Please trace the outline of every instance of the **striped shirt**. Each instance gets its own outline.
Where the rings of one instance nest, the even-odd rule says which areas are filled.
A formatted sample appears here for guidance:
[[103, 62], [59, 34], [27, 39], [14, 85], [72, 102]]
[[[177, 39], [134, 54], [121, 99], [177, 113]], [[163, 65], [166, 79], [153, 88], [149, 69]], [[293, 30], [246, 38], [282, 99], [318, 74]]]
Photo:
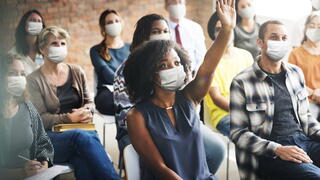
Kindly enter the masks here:
[[[262, 156], [260, 155], [275, 157], [274, 150], [281, 145], [269, 140], [272, 129], [274, 117], [274, 102], [276, 97], [274, 95], [274, 87], [269, 77], [259, 66], [256, 61], [252, 66], [243, 71], [233, 79], [230, 89], [230, 101], [231, 131], [230, 137], [236, 146], [236, 152], [237, 162], [241, 179], [249, 179], [247, 180], [258, 179], [256, 175], [258, 167], [258, 160], [257, 156]], [[320, 139], [320, 124], [311, 115], [309, 111], [309, 103], [307, 98], [308, 94], [306, 88], [303, 73], [297, 66], [282, 62], [282, 67], [286, 74], [286, 78], [285, 83], [291, 97], [295, 116], [304, 133], [309, 137], [311, 136]]]

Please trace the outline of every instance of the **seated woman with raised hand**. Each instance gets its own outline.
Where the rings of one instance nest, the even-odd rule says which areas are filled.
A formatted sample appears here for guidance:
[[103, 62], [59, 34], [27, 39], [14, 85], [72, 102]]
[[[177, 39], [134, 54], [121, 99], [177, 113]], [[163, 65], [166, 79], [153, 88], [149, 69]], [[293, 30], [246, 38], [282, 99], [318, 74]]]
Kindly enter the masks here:
[[[134, 104], [130, 103], [129, 96], [125, 82], [123, 70], [125, 63], [123, 63], [116, 72], [114, 83], [114, 99], [116, 112], [117, 137], [119, 148], [121, 154], [126, 145], [131, 143], [128, 136], [127, 125], [125, 117], [130, 109]], [[145, 42], [152, 40], [170, 40], [171, 36], [170, 35], [169, 27], [167, 22], [163, 16], [156, 14], [148, 14], [139, 19], [136, 26], [131, 47], [132, 52]], [[201, 122], [200, 128], [203, 138], [206, 157], [207, 162], [209, 170], [214, 175], [218, 169], [224, 158], [225, 152], [225, 147], [224, 143], [219, 136], [202, 123]]]
[[209, 172], [205, 156], [202, 135], [200, 132], [200, 121], [199, 116], [196, 111], [196, 107], [201, 101], [208, 91], [212, 80], [214, 71], [222, 56], [226, 48], [235, 24], [236, 17], [234, 7], [234, 1], [217, 1], [217, 11], [222, 24], [222, 29], [217, 38], [206, 54], [203, 62], [195, 78], [187, 86], [182, 89], [181, 88], [185, 82], [190, 69], [188, 57], [173, 41], [163, 40], [150, 41], [134, 50], [129, 57], [124, 68], [124, 74], [131, 101], [137, 103], [133, 109], [127, 114], [128, 130], [130, 139], [134, 147], [142, 159], [141, 169], [141, 179], [179, 179], [190, 180], [196, 179], [200, 180], [215, 179], [213, 175]]
[[75, 174], [77, 179], [120, 179], [98, 138], [96, 132], [77, 129], [65, 131], [60, 133], [50, 131], [54, 125], [58, 124], [73, 123], [87, 123], [92, 121], [93, 104], [92, 99], [89, 95], [85, 74], [79, 66], [63, 63], [67, 53], [67, 48], [69, 35], [64, 29], [53, 26], [43, 29], [40, 34], [37, 41], [39, 50], [45, 59], [44, 64], [38, 69], [28, 76], [27, 81], [31, 100], [34, 104], [42, 118], [46, 130], [55, 150], [54, 163], [71, 163], [75, 168]]
[[[51, 164], [53, 157], [53, 148], [48, 136], [45, 132], [43, 126], [40, 116], [34, 106], [29, 102], [25, 101], [25, 92], [26, 82], [25, 71], [23, 63], [19, 57], [11, 56], [0, 56], [0, 81], [1, 85], [0, 90], [0, 168], [0, 179], [4, 179], [8, 180], [13, 179], [22, 179], [36, 174], [48, 168], [48, 165]], [[19, 157], [20, 156], [31, 160], [28, 161]]]

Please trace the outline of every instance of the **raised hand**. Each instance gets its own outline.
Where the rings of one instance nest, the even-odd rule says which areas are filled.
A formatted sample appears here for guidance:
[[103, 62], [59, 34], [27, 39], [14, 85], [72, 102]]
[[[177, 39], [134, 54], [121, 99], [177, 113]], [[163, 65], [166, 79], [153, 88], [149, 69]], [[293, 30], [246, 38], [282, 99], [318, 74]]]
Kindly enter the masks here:
[[235, 0], [216, 0], [217, 3], [216, 8], [217, 13], [220, 21], [221, 21], [222, 27], [229, 27], [233, 29], [236, 25], [236, 17], [235, 4]]

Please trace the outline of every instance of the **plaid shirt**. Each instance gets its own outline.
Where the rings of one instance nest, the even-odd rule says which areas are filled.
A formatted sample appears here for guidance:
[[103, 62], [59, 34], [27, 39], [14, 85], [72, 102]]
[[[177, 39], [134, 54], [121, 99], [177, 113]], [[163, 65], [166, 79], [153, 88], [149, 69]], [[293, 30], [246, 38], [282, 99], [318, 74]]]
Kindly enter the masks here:
[[[274, 150], [281, 145], [273, 141], [268, 140], [270, 136], [273, 124], [274, 112], [274, 99], [278, 97], [274, 97], [274, 88], [270, 79], [266, 73], [262, 71], [257, 62], [236, 76], [233, 80], [230, 89], [231, 94], [230, 99], [231, 131], [230, 137], [236, 146], [236, 154], [239, 173], [242, 180], [252, 180], [257, 179], [258, 159], [257, 157], [262, 155], [266, 156], [275, 157]], [[286, 73], [286, 86], [290, 94], [295, 114], [303, 131], [307, 136], [320, 139], [320, 124], [311, 115], [309, 111], [308, 93], [307, 92], [304, 80], [303, 72], [296, 66], [283, 62], [282, 61], [282, 66]]]

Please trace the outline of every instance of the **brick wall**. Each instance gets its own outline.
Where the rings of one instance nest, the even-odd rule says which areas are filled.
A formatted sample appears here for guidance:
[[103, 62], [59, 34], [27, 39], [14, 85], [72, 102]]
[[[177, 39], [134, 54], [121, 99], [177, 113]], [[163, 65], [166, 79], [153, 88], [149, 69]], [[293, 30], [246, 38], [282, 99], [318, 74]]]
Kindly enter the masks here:
[[[67, 62], [78, 64], [85, 68], [91, 89], [93, 87], [92, 82], [92, 76], [93, 68], [90, 61], [89, 54], [89, 48], [98, 43], [102, 40], [99, 29], [98, 20], [101, 12], [108, 8], [118, 10], [125, 22], [123, 38], [126, 42], [130, 42], [132, 38], [135, 22], [141, 17], [149, 13], [158, 13], [167, 16], [167, 14], [164, 8], [164, 0], [0, 0], [0, 53], [6, 52], [8, 50], [14, 45], [14, 33], [18, 22], [24, 13], [31, 9], [37, 9], [42, 13], [48, 26], [53, 25], [61, 26], [70, 32], [71, 36], [71, 40], [69, 46], [69, 52]], [[215, 0], [187, 0], [187, 17], [201, 24], [207, 37], [207, 33], [206, 31], [208, 19], [212, 12], [213, 2]], [[208, 37], [206, 40], [208, 46], [211, 43]]]

